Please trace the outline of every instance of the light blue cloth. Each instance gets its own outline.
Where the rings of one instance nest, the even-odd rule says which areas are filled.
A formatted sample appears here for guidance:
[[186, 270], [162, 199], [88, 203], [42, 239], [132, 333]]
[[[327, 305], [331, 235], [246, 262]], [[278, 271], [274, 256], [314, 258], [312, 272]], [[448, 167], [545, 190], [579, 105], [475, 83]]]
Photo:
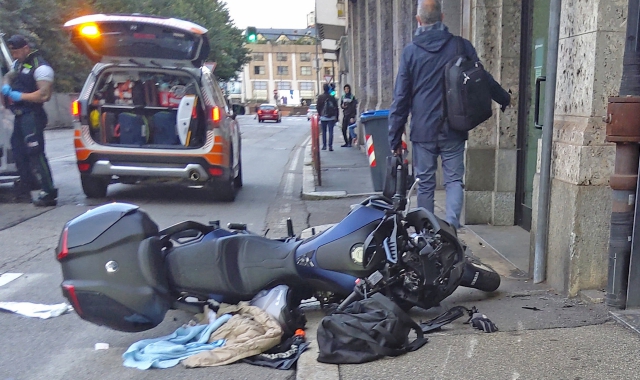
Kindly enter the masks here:
[[199, 325], [179, 328], [172, 334], [159, 338], [142, 340], [131, 345], [123, 355], [124, 363], [124, 367], [136, 368], [144, 370], [151, 368], [169, 368], [175, 366], [182, 360], [190, 356], [204, 351], [208, 351], [224, 345], [225, 341], [224, 338], [208, 344], [211, 334], [230, 319], [232, 315], [226, 314], [216, 319], [213, 323], [206, 325]]

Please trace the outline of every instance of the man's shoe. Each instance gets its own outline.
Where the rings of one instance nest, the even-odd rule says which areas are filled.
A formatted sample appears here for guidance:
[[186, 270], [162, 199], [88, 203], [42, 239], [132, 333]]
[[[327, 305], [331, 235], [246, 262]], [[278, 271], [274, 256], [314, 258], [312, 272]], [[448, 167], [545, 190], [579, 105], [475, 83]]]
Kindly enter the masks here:
[[326, 146], [324, 146], [320, 149], [322, 150], [326, 150]]
[[333, 148], [331, 147], [329, 147], [329, 151], [333, 151]]
[[41, 191], [37, 199], [34, 200], [33, 203], [35, 206], [42, 207], [47, 207], [56, 206], [57, 204], [57, 191], [51, 192], [53, 193], [49, 193], [42, 191]]
[[342, 147], [349, 147], [350, 145], [346, 143], [342, 145], [340, 146]]

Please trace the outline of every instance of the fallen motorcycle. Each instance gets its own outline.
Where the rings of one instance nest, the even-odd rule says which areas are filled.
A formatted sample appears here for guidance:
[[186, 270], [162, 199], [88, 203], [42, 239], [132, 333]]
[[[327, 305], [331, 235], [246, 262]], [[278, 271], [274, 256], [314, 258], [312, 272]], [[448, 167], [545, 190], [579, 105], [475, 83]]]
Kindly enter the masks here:
[[250, 299], [262, 290], [283, 284], [292, 288], [293, 303], [314, 297], [324, 305], [336, 305], [342, 309], [355, 300], [380, 292], [386, 295], [404, 309], [416, 306], [426, 309], [437, 305], [460, 285], [491, 292], [500, 286], [500, 276], [489, 267], [465, 254], [465, 248], [450, 225], [423, 208], [408, 209], [406, 190], [399, 165], [394, 197], [372, 196], [354, 206], [344, 219], [330, 228], [305, 239], [295, 236], [289, 223], [288, 237], [271, 239], [249, 232], [245, 225], [231, 223], [226, 230], [213, 221], [207, 225], [186, 220], [161, 231], [145, 211], [134, 205], [122, 203], [111, 203], [96, 208], [66, 222], [56, 252], [63, 274], [62, 291], [82, 319], [117, 330], [135, 332], [150, 329], [160, 324], [169, 308], [197, 312], [211, 299], [229, 303]]

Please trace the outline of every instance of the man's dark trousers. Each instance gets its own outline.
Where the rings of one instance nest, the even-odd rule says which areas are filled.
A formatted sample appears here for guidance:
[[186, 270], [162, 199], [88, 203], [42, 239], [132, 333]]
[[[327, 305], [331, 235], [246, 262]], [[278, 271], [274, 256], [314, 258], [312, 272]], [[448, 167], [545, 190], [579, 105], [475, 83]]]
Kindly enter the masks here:
[[[47, 122], [47, 116], [44, 110], [34, 110], [15, 117], [13, 133], [11, 137], [11, 143], [14, 157], [19, 175], [24, 186], [28, 189], [36, 189], [40, 188], [47, 193], [54, 193], [54, 186], [51, 171], [44, 152], [44, 132]], [[28, 147], [27, 140], [32, 142], [35, 141], [38, 143], [37, 147]]]

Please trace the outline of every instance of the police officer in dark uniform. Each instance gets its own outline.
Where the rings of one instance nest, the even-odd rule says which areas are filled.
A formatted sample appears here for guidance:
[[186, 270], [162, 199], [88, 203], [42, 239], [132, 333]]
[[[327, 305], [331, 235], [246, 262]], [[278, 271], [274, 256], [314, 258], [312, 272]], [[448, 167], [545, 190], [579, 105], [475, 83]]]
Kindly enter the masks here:
[[23, 194], [27, 194], [32, 190], [41, 190], [37, 198], [32, 200], [35, 206], [56, 206], [58, 191], [54, 186], [50, 168], [44, 150], [44, 130], [47, 124], [47, 117], [42, 104], [51, 98], [54, 72], [47, 62], [41, 57], [37, 51], [32, 51], [25, 37], [16, 34], [6, 41], [13, 57], [16, 60], [12, 71], [5, 75], [1, 92], [8, 101], [9, 108], [15, 115], [14, 129], [11, 138], [11, 143], [20, 179], [19, 189]]

